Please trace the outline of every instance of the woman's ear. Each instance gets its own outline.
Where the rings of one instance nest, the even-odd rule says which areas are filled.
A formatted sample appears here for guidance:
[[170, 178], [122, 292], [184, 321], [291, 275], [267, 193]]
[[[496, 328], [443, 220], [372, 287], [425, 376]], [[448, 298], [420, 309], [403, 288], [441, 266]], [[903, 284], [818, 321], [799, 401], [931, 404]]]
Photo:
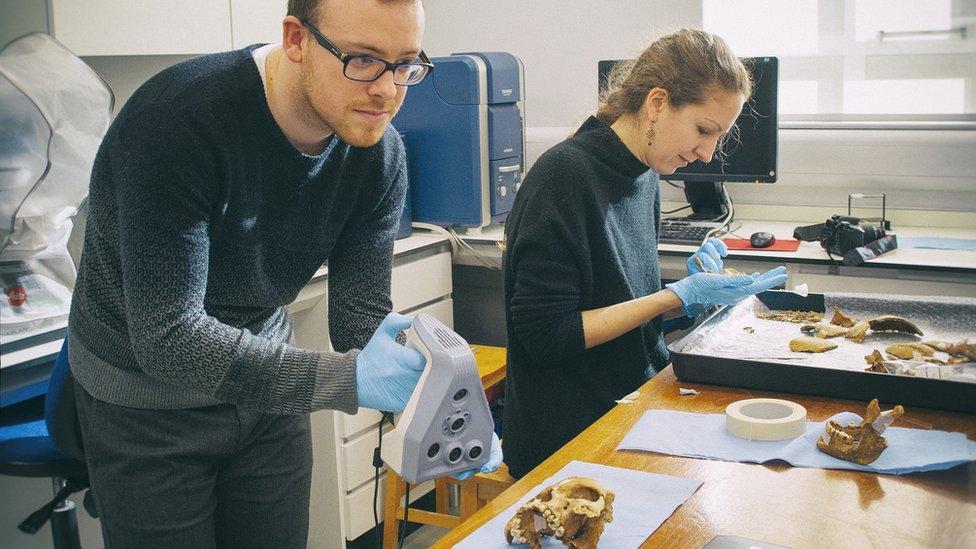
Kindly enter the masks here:
[[656, 122], [660, 114], [668, 104], [668, 94], [667, 90], [661, 87], [653, 87], [648, 93], [645, 99], [644, 106], [644, 110], [650, 122]]

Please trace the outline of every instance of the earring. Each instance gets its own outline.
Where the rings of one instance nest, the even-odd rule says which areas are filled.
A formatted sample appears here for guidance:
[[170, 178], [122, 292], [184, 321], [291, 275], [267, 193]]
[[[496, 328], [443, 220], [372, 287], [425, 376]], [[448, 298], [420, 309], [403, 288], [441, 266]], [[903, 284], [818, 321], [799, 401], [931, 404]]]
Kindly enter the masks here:
[[646, 137], [648, 141], [647, 145], [649, 146], [653, 143], [655, 136], [655, 132], [654, 128], [652, 124], [648, 129], [646, 133]]

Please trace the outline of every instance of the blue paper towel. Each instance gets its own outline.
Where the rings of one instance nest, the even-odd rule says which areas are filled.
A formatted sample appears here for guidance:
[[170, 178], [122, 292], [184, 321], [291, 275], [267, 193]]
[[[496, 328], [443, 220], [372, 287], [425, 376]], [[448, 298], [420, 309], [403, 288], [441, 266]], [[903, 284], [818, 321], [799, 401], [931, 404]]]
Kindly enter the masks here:
[[[879, 473], [897, 474], [946, 469], [964, 463], [976, 460], [976, 442], [968, 440], [963, 433], [890, 427], [883, 432], [889, 446], [876, 461], [868, 465], [862, 465], [833, 457], [819, 450], [815, 442], [824, 432], [826, 422], [808, 422], [803, 435], [792, 440], [778, 441], [750, 441], [733, 436], [725, 430], [725, 414], [701, 414], [668, 410], [650, 410], [645, 412], [616, 449], [621, 450], [641, 450], [681, 456], [740, 462], [761, 463], [776, 459], [784, 460], [794, 466], [869, 471]], [[861, 416], [846, 412], [831, 417], [843, 425], [852, 422], [861, 423]]]

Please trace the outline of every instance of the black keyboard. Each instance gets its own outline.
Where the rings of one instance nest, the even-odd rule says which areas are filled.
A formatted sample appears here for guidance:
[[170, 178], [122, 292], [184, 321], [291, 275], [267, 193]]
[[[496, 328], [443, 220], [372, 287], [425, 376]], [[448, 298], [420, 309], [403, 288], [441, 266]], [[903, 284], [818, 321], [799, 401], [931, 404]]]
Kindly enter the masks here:
[[682, 220], [673, 220], [663, 219], [661, 223], [659, 234], [661, 243], [668, 244], [699, 246], [705, 238], [706, 234], [716, 228], [718, 225], [706, 222], [693, 222]]

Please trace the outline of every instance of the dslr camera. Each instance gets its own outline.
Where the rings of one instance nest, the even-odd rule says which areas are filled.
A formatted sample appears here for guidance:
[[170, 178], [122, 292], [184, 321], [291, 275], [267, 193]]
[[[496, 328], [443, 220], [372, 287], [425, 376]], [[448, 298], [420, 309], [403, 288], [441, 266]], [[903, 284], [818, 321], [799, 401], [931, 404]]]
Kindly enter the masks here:
[[860, 226], [862, 219], [857, 217], [835, 214], [823, 224], [819, 240], [823, 248], [832, 254], [842, 256], [849, 251], [879, 239], [886, 235], [885, 229], [879, 226], [871, 225]]

